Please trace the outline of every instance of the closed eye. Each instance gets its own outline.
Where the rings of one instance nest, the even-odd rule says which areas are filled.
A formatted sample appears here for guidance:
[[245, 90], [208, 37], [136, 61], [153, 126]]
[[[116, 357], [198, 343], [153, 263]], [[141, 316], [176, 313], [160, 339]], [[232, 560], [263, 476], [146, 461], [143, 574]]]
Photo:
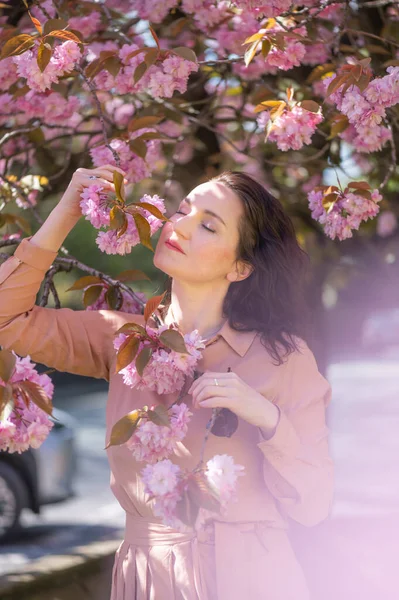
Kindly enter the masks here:
[[[216, 233], [216, 231], [203, 224], [201, 224], [203, 228], [212, 233]], [[187, 214], [181, 211], [176, 211], [175, 215], [176, 214]]]

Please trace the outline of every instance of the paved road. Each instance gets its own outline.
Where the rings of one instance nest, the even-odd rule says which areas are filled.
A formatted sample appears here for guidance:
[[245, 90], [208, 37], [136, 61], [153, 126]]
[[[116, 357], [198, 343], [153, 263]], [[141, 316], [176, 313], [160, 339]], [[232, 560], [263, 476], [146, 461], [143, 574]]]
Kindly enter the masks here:
[[[313, 545], [310, 550], [303, 546], [301, 559], [315, 575], [313, 583], [316, 600], [348, 600], [354, 598], [386, 600], [397, 598], [396, 558], [399, 554], [399, 491], [398, 463], [399, 449], [399, 356], [383, 361], [347, 361], [331, 365], [327, 374], [333, 388], [333, 399], [329, 409], [329, 422], [331, 433], [331, 449], [336, 467], [336, 488], [332, 522], [313, 529], [307, 534]], [[44, 554], [62, 552], [79, 540], [86, 542], [101, 535], [119, 537], [124, 524], [124, 514], [114, 499], [109, 487], [109, 471], [104, 448], [104, 419], [106, 392], [96, 392], [58, 400], [57, 405], [73, 414], [79, 420], [78, 443], [81, 448], [78, 477], [76, 483], [77, 497], [63, 504], [45, 507], [40, 518], [30, 514], [24, 515], [25, 530], [22, 536], [12, 544], [3, 547], [0, 554], [0, 571], [9, 572], [22, 567], [26, 562]]]

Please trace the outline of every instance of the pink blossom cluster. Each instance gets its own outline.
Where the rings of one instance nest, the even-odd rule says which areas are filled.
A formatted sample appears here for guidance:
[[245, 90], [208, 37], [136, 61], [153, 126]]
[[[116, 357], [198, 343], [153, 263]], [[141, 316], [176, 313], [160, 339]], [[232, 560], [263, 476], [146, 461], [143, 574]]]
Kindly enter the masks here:
[[352, 192], [351, 191], [340, 194], [331, 211], [327, 213], [326, 209], [322, 206], [323, 196], [323, 190], [313, 190], [308, 195], [309, 207], [313, 218], [323, 225], [325, 233], [332, 239], [339, 238], [337, 239], [342, 240], [353, 237], [352, 230], [357, 230], [362, 222], [374, 217], [378, 214], [379, 210], [378, 202], [381, 202], [382, 197], [378, 190], [375, 189], [371, 191], [371, 200], [356, 194], [356, 190]]
[[143, 480], [145, 493], [149, 494], [151, 498], [155, 499], [153, 510], [154, 515], [162, 519], [163, 524], [178, 530], [184, 530], [185, 526], [175, 515], [177, 505], [182, 496], [179, 486], [183, 475], [180, 467], [172, 462], [167, 458], [154, 464], [149, 464], [142, 470], [141, 475]]
[[[274, 17], [278, 16], [287, 11], [290, 7], [292, 3], [292, 0], [272, 0], [266, 4], [264, 0], [235, 0], [234, 2], [237, 6], [245, 11], [250, 11], [257, 16]], [[306, 4], [303, 1], [302, 4]]]
[[206, 477], [210, 486], [218, 496], [223, 509], [231, 502], [236, 500], [236, 490], [237, 480], [239, 476], [243, 475], [244, 467], [241, 465], [235, 464], [233, 458], [226, 454], [221, 455], [216, 455], [207, 462], [205, 474]]
[[[160, 156], [160, 145], [159, 140], [149, 140], [145, 141], [147, 148], [145, 160], [134, 153], [130, 148], [128, 142], [118, 138], [110, 140], [110, 146], [118, 153], [120, 160], [120, 166], [126, 173], [126, 178], [132, 183], [136, 183], [150, 176], [153, 169]], [[116, 166], [114, 157], [112, 151], [103, 144], [90, 149], [90, 154], [94, 165], [98, 167], [104, 164], [112, 164]], [[151, 129], [147, 128], [132, 133], [131, 140], [145, 132]]]
[[87, 15], [83, 16], [70, 17], [68, 21], [69, 23], [69, 28], [77, 31], [81, 34], [83, 38], [89, 38], [95, 33], [99, 32], [103, 28], [101, 20], [101, 16], [99, 12], [94, 10]]
[[[155, 500], [153, 509], [154, 515], [160, 518], [165, 525], [180, 530], [186, 529], [185, 525], [177, 518], [176, 513], [177, 504], [181, 499], [188, 482], [190, 475], [185, 473], [180, 467], [166, 459], [153, 464], [148, 464], [141, 472], [145, 491], [151, 498]], [[222, 511], [227, 508], [228, 503], [236, 499], [236, 489], [238, 476], [243, 475], [244, 466], [236, 465], [230, 455], [216, 455], [206, 463], [206, 469], [204, 475], [210, 487], [220, 501]]]
[[[341, 113], [347, 116], [350, 127], [341, 133], [341, 137], [352, 144], [358, 151], [371, 152], [380, 150], [391, 137], [390, 130], [382, 124], [386, 114], [386, 109], [399, 103], [399, 67], [391, 67], [387, 68], [387, 75], [372, 80], [363, 92], [353, 85], [344, 93], [339, 89], [329, 96], [329, 100], [333, 102]], [[323, 81], [326, 91], [329, 84], [337, 76], [334, 74]]]
[[[14, 393], [14, 407], [9, 416], [4, 420], [0, 422], [0, 450], [7, 451], [11, 453], [22, 453], [30, 447], [34, 448], [38, 448], [48, 436], [49, 432], [53, 426], [53, 423], [46, 413], [31, 401], [27, 407], [18, 393]], [[31, 362], [30, 357], [28, 356], [24, 358], [17, 357], [14, 373], [8, 383], [15, 383], [25, 381], [30, 381], [39, 385], [43, 388], [49, 399], [52, 398], [54, 387], [48, 375], [38, 373], [35, 368], [35, 363]], [[5, 384], [0, 378], [0, 386]]]
[[144, 60], [145, 54], [142, 52], [133, 56], [129, 56], [141, 47], [134, 43], [132, 44], [124, 44], [119, 50], [118, 55], [122, 63], [122, 67], [116, 76], [111, 75], [108, 71], [103, 70], [95, 76], [94, 80], [98, 89], [103, 90], [109, 90], [113, 89], [119, 94], [127, 94], [144, 92], [155, 98], [171, 97], [176, 90], [180, 93], [186, 92], [189, 77], [192, 72], [198, 71], [198, 64], [192, 61], [187, 60], [177, 55], [169, 54], [166, 58], [158, 60], [146, 70], [145, 74], [135, 83], [134, 76], [136, 69]]
[[[138, 301], [136, 301], [133, 297], [123, 290], [121, 290], [122, 298], [122, 305], [119, 311], [134, 314], [139, 314], [142, 312], [142, 308]], [[87, 306], [85, 310], [109, 310], [109, 306], [105, 298], [107, 289], [108, 288], [104, 287], [101, 293], [96, 301], [92, 304]], [[145, 294], [139, 292], [135, 292], [135, 295], [145, 303], [147, 299]], [[89, 286], [85, 288], [85, 291], [91, 287], [93, 286]]]
[[[288, 151], [289, 149], [298, 150], [305, 144], [310, 144], [312, 135], [315, 131], [317, 126], [323, 119], [322, 112], [314, 113], [303, 108], [296, 104], [292, 109], [287, 109], [278, 117], [273, 121], [267, 141], [276, 142], [279, 149], [283, 151]], [[265, 111], [266, 114], [262, 113], [258, 118], [258, 126], [264, 126], [269, 120], [269, 112]]]
[[398, 219], [394, 212], [390, 210], [385, 210], [378, 216], [377, 223], [377, 234], [381, 237], [387, 237], [393, 234], [397, 230], [398, 226]]
[[[296, 66], [300, 66], [301, 63], [306, 54], [306, 47], [301, 41], [296, 38], [285, 36], [286, 48], [282, 50], [275, 46], [272, 47], [265, 60], [266, 67], [269, 67], [284, 70], [288, 70]], [[281, 25], [277, 24], [274, 27], [267, 29], [267, 33], [271, 34], [285, 31]], [[305, 27], [298, 27], [292, 32], [305, 37], [307, 33]]]
[[55, 47], [50, 61], [42, 73], [37, 63], [37, 56], [38, 46], [35, 46], [33, 50], [29, 50], [12, 58], [17, 67], [17, 72], [20, 77], [26, 78], [27, 84], [31, 89], [38, 92], [42, 92], [50, 88], [53, 83], [57, 83], [60, 77], [73, 70], [76, 63], [81, 57], [81, 53], [78, 44], [72, 40], [68, 40]]
[[170, 427], [158, 425], [149, 420], [142, 420], [132, 436], [126, 443], [127, 447], [132, 453], [136, 461], [144, 461], [151, 464], [166, 458], [175, 451], [177, 445], [185, 436], [187, 432], [189, 422], [192, 415], [185, 403], [179, 405], [175, 404], [169, 409], [170, 417]]
[[[142, 377], [137, 373], [134, 361], [120, 371], [123, 377], [124, 383], [130, 387], [140, 390], [144, 389], [148, 389], [159, 394], [168, 394], [173, 393], [182, 389], [186, 376], [192, 376], [197, 363], [201, 359], [202, 355], [201, 350], [205, 347], [197, 330], [183, 336], [189, 354], [184, 354], [168, 349], [160, 348], [154, 351], [149, 362], [145, 368]], [[147, 333], [156, 341], [161, 333], [169, 328], [165, 325], [156, 329], [146, 326]], [[114, 348], [118, 351], [120, 347], [127, 337], [125, 334], [121, 333], [114, 340]], [[149, 343], [141, 340], [138, 353]]]
[[[85, 188], [81, 195], [80, 206], [83, 214], [91, 223], [97, 229], [108, 227], [110, 223], [110, 216], [109, 191], [105, 191], [104, 186], [100, 184], [95, 183]], [[132, 248], [140, 243], [140, 239], [134, 219], [132, 215], [125, 212], [128, 224], [126, 232], [118, 237], [117, 230], [100, 231], [97, 236], [96, 242], [100, 250], [108, 254], [117, 254], [124, 255], [130, 252]], [[157, 195], [151, 196], [145, 194], [139, 201], [151, 204], [160, 210], [164, 214], [166, 210], [164, 200]], [[141, 213], [149, 223], [152, 235], [163, 225], [162, 221], [144, 209], [141, 209]]]

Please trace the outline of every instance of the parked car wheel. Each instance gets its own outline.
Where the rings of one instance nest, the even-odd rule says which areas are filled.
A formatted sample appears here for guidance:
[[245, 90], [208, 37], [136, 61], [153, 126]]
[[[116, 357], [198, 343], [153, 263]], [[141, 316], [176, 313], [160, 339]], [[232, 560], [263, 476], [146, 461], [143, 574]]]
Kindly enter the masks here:
[[18, 530], [20, 517], [22, 509], [26, 506], [27, 494], [26, 486], [22, 479], [16, 470], [7, 464], [0, 462], [0, 543], [12, 536]]

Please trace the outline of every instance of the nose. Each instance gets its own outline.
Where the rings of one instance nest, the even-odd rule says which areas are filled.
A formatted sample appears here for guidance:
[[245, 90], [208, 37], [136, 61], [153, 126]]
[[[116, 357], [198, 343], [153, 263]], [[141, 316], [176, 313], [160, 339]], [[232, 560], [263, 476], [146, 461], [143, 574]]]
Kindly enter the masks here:
[[182, 238], [188, 240], [191, 236], [191, 228], [190, 221], [187, 214], [186, 216], [179, 215], [179, 218], [173, 222], [173, 228], [177, 235]]

